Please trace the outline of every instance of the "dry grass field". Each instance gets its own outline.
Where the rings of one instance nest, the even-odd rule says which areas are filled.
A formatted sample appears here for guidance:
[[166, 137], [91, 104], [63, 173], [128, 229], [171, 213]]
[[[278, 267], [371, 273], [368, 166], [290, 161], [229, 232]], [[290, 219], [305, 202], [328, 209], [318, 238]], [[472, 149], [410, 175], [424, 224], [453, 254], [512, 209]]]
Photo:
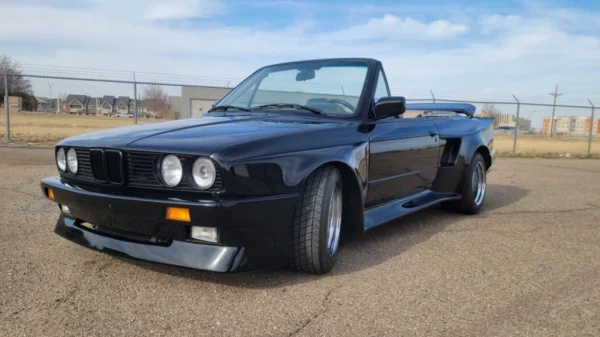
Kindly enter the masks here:
[[[70, 115], [39, 114], [23, 113], [11, 113], [11, 140], [17, 143], [26, 143], [34, 145], [53, 145], [61, 139], [78, 134], [91, 131], [134, 124], [132, 119], [112, 117], [94, 117]], [[516, 156], [530, 157], [585, 157], [587, 153], [587, 147], [588, 141], [587, 137], [556, 137], [550, 138], [546, 136], [530, 135], [519, 135], [518, 139]], [[513, 135], [497, 133], [495, 137], [495, 147], [499, 156], [512, 156], [513, 140]], [[6, 122], [6, 116], [0, 112], [0, 142], [5, 142]], [[592, 147], [592, 157], [600, 159], [600, 138], [595, 138]], [[139, 119], [137, 123], [149, 123], [163, 121], [151, 119]]]
[[[518, 135], [516, 154], [512, 154], [514, 135], [500, 134], [496, 133], [494, 142], [496, 150], [499, 156], [536, 157], [566, 157], [583, 158], [587, 157], [588, 141], [588, 137], [579, 137], [557, 136], [552, 137], [536, 135]], [[592, 158], [600, 158], [600, 138], [596, 137], [592, 140], [591, 155]]]
[[[64, 115], [29, 113], [10, 113], [11, 135], [11, 140], [19, 143], [24, 142], [36, 145], [54, 145], [57, 141], [70, 136], [92, 131], [135, 124], [132, 118], [107, 117], [93, 117], [77, 115]], [[5, 142], [6, 124], [6, 116], [0, 113], [0, 136]], [[165, 120], [148, 119], [140, 118], [137, 123], [145, 123], [163, 121]]]

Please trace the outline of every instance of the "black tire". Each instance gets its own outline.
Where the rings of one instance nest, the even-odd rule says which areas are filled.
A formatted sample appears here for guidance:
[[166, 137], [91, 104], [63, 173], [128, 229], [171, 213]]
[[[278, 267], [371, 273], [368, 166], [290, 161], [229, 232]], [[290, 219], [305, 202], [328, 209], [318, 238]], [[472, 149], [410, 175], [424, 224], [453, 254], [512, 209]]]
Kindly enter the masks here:
[[[339, 229], [341, 229], [342, 185], [341, 173], [333, 166], [326, 166], [318, 169], [308, 177], [295, 208], [293, 226], [290, 235], [288, 254], [288, 268], [298, 271], [316, 274], [324, 274], [330, 271], [337, 260], [339, 248]], [[337, 240], [332, 240], [336, 245], [331, 255], [328, 248], [328, 230], [330, 210], [338, 210], [335, 206], [339, 207], [340, 224], [338, 228]], [[339, 203], [332, 202], [332, 198], [339, 195]]]
[[[461, 185], [459, 188], [458, 193], [463, 196], [461, 199], [452, 201], [442, 202], [440, 206], [443, 210], [468, 214], [475, 214], [479, 213], [485, 199], [486, 169], [486, 164], [484, 159], [480, 153], [475, 153], [472, 159], [468, 169], [461, 180]], [[477, 167], [483, 170], [483, 184], [484, 182], [483, 194], [480, 198], [476, 198], [477, 194], [473, 187], [473, 176], [477, 171]]]

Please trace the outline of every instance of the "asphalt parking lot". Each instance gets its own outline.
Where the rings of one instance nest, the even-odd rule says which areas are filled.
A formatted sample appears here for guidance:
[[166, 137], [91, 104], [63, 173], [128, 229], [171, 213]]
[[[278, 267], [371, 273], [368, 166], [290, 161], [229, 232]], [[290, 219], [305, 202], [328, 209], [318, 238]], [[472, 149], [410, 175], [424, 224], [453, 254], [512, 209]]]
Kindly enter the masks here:
[[365, 238], [342, 243], [339, 263], [329, 275], [319, 277], [294, 273], [280, 269], [233, 274], [214, 274], [116, 258], [75, 245], [55, 235], [52, 231], [59, 212], [57, 206], [43, 198], [39, 185], [40, 178], [56, 174], [52, 150], [0, 148], [0, 334], [7, 336], [136, 336], [140, 335], [276, 336], [600, 336], [600, 160], [499, 158], [488, 178], [488, 190], [483, 212], [475, 216], [449, 214], [435, 208], [415, 214], [369, 232]]

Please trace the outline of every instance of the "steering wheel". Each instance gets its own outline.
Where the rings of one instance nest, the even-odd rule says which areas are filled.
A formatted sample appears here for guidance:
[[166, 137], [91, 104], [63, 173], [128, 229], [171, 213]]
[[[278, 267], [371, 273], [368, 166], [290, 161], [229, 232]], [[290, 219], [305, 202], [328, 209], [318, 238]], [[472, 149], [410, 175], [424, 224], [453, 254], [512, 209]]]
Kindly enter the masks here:
[[355, 111], [356, 108], [351, 104], [343, 100], [339, 99], [327, 99], [327, 103], [328, 102], [336, 103], [342, 105], [346, 107], [352, 111]]

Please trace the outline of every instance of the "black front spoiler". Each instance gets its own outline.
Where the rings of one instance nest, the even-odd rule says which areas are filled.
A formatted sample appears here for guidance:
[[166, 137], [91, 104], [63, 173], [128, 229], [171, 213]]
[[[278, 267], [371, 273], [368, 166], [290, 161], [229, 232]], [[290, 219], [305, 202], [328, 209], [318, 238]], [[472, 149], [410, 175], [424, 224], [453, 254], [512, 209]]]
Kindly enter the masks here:
[[124, 256], [130, 258], [183, 267], [218, 272], [228, 272], [237, 269], [243, 253], [243, 248], [231, 247], [175, 241], [166, 246], [134, 242], [114, 238], [96, 233], [92, 230], [78, 225], [76, 220], [70, 218], [62, 213], [55, 228], [55, 233], [66, 239], [85, 247], [104, 252]]
[[[284, 265], [287, 261], [287, 240], [297, 195], [283, 195], [223, 200], [196, 200], [151, 199], [91, 191], [87, 187], [74, 185], [55, 177], [42, 179], [41, 185], [43, 193], [48, 197], [49, 189], [53, 194], [52, 201], [60, 205], [68, 206], [69, 210], [61, 213], [55, 228], [55, 233], [82, 246], [108, 253], [114, 253], [142, 260], [202, 270], [221, 272], [232, 272]], [[219, 244], [212, 244], [189, 239], [185, 227], [190, 225], [216, 227], [219, 231]], [[193, 222], [185, 223], [165, 220], [166, 206], [187, 207]]]

